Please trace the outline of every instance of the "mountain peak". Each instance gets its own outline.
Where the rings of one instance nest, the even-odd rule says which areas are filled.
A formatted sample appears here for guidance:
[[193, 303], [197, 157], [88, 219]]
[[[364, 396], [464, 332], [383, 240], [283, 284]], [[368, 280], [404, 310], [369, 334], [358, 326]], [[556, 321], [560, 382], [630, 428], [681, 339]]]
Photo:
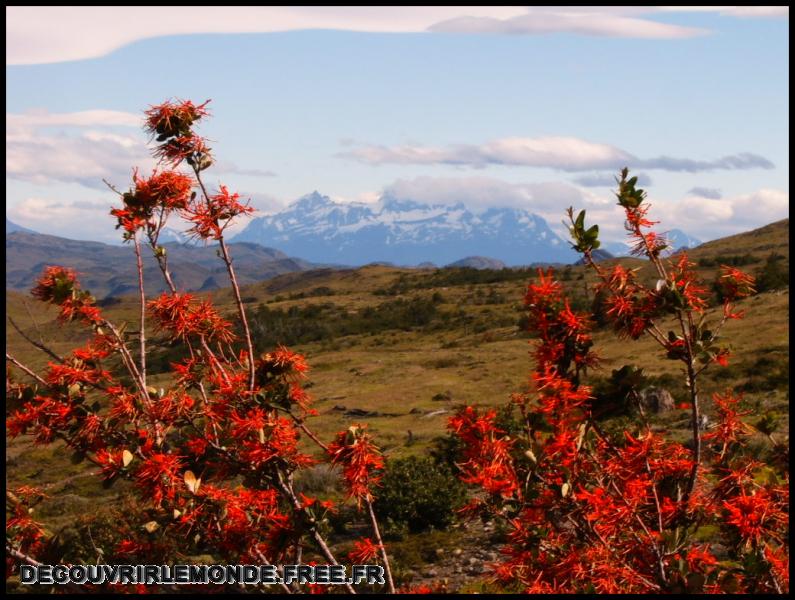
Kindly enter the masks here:
[[321, 194], [316, 190], [303, 196], [291, 204], [289, 208], [299, 208], [303, 210], [310, 210], [334, 204], [330, 198]]

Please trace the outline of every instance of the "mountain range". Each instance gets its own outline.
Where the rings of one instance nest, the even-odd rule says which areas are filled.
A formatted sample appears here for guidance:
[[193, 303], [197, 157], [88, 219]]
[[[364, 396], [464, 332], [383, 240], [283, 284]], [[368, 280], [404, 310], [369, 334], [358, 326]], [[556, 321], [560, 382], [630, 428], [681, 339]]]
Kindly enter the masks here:
[[[98, 298], [127, 294], [137, 291], [137, 274], [133, 249], [130, 245], [119, 246], [89, 241], [80, 241], [18, 230], [6, 234], [6, 288], [21, 291], [29, 291], [46, 265], [61, 265], [73, 268], [80, 274], [81, 284]], [[213, 246], [193, 246], [174, 243], [164, 243], [175, 284], [182, 290], [204, 291], [228, 286], [226, 267], [217, 255], [217, 248]], [[250, 243], [231, 243], [230, 248], [239, 282], [243, 285], [271, 278], [284, 273], [307, 270], [315, 266], [299, 258], [292, 258], [277, 250]], [[166, 289], [162, 276], [151, 252], [144, 252], [144, 282], [148, 293], [159, 293]]]
[[[551, 230], [543, 218], [528, 211], [514, 208], [490, 208], [477, 214], [461, 203], [450, 205], [430, 204], [384, 195], [378, 204], [338, 203], [315, 191], [299, 199], [280, 212], [253, 219], [230, 243], [239, 281], [243, 284], [264, 280], [286, 272], [301, 271], [322, 266], [338, 267], [380, 263], [408, 266], [432, 267], [436, 265], [498, 269], [511, 266], [545, 263], [570, 264], [579, 259], [568, 243]], [[70, 265], [81, 273], [84, 286], [100, 298], [134, 292], [137, 288], [137, 277], [131, 247], [88, 241], [79, 241], [36, 233], [6, 219], [6, 289], [29, 290], [46, 264]], [[218, 258], [216, 246], [198, 241], [175, 229], [165, 227], [159, 241], [167, 249], [170, 265], [177, 285], [183, 290], [208, 290], [227, 286], [225, 266]], [[158, 292], [165, 288], [154, 258], [146, 256], [145, 283], [148, 290]], [[667, 232], [672, 248], [692, 247], [702, 243], [678, 229]], [[621, 242], [603, 243], [599, 258], [628, 255], [629, 247]]]
[[491, 208], [476, 214], [461, 203], [449, 205], [429, 204], [384, 195], [378, 204], [337, 203], [315, 191], [301, 198], [280, 212], [253, 219], [233, 240], [239, 242], [251, 242], [279, 248], [290, 255], [300, 256], [310, 261], [360, 265], [376, 261], [404, 265], [415, 265], [425, 262], [446, 265], [475, 254], [497, 260], [511, 266], [535, 263], [572, 263], [578, 258], [567, 242], [554, 233], [543, 218], [528, 211], [514, 208]]

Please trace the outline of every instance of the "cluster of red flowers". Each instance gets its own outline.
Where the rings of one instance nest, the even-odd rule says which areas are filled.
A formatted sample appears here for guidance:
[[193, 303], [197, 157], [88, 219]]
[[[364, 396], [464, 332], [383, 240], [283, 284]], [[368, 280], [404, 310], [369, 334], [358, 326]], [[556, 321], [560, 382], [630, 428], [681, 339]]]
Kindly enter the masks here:
[[13, 574], [18, 559], [8, 552], [9, 544], [23, 554], [36, 555], [44, 549], [46, 544], [46, 535], [43, 526], [33, 519], [34, 506], [48, 496], [40, 490], [29, 486], [23, 486], [13, 490], [7, 490], [7, 507], [11, 506], [11, 514], [6, 516], [7, 553], [6, 558], [6, 579]]
[[[526, 298], [530, 326], [540, 341], [534, 352], [537, 398], [515, 393], [513, 399], [522, 412], [523, 435], [509, 436], [497, 426], [494, 410], [482, 413], [469, 406], [450, 419], [449, 426], [462, 442], [461, 480], [486, 491], [488, 500], [474, 499], [462, 512], [505, 520], [509, 539], [502, 551], [506, 559], [494, 567], [496, 579], [515, 590], [517, 585], [529, 593], [593, 592], [614, 593], [749, 591], [788, 592], [788, 492], [775, 476], [765, 484], [758, 479], [768, 466], [742, 458], [741, 446], [750, 431], [732, 394], [713, 396], [718, 422], [701, 434], [696, 391], [684, 406], [692, 411], [694, 438], [687, 445], [667, 440], [663, 433], [644, 426], [619, 436], [603, 431], [598, 416], [592, 410], [592, 391], [579, 382], [587, 367], [596, 366], [587, 316], [574, 314], [551, 273], [541, 273], [528, 287]], [[606, 312], [620, 336], [636, 338], [647, 332], [660, 343], [669, 357], [684, 361], [690, 387], [695, 391], [696, 359], [706, 368], [710, 362], [726, 365], [729, 349], [714, 346], [721, 324], [711, 332], [701, 316], [707, 306], [707, 296], [684, 252], [676, 257], [667, 274], [659, 260], [666, 243], [651, 230], [643, 193], [624, 171], [618, 195], [636, 251], [648, 257], [661, 276], [656, 286], [649, 290], [636, 279], [636, 272], [617, 264], [609, 272], [590, 262], [601, 279], [597, 290], [605, 295]], [[724, 267], [721, 281], [724, 288], [724, 320], [738, 317], [729, 303], [753, 292], [753, 278], [737, 270]], [[721, 541], [737, 538], [729, 554], [744, 567], [734, 571], [709, 545], [695, 540], [691, 533], [716, 526], [726, 535]], [[587, 260], [596, 245], [596, 227], [586, 231], [582, 214], [575, 220], [571, 209], [572, 234]], [[654, 320], [668, 314], [679, 317], [684, 332], [663, 337]]]
[[191, 164], [197, 164], [204, 158], [209, 155], [209, 151], [204, 140], [193, 132], [192, 127], [194, 123], [208, 114], [206, 107], [209, 100], [200, 105], [194, 105], [191, 101], [178, 100], [165, 102], [152, 107], [146, 111], [146, 130], [161, 143], [154, 154], [164, 161], [174, 166], [187, 159]]
[[102, 320], [100, 310], [95, 304], [95, 300], [88, 292], [80, 289], [75, 270], [59, 266], [47, 266], [31, 292], [33, 296], [42, 301], [56, 305], [60, 307], [59, 319], [64, 322], [72, 321], [76, 318], [87, 324], [99, 324]]
[[234, 217], [252, 213], [254, 209], [239, 201], [239, 193], [230, 193], [226, 187], [222, 185], [218, 194], [207, 197], [204, 202], [195, 202], [191, 204], [190, 209], [186, 214], [186, 218], [194, 225], [189, 231], [201, 239], [220, 239], [224, 230]]
[[333, 442], [328, 447], [328, 453], [333, 464], [342, 466], [344, 479], [348, 489], [349, 497], [355, 498], [360, 505], [363, 500], [369, 502], [373, 500], [373, 488], [378, 485], [381, 479], [380, 471], [384, 468], [383, 459], [378, 449], [373, 443], [371, 438], [364, 425], [352, 425], [349, 429], [339, 432]]
[[118, 221], [117, 228], [122, 228], [129, 234], [133, 234], [138, 230], [145, 227], [155, 228], [156, 224], [152, 222], [152, 218], [158, 208], [161, 212], [161, 218], [165, 218], [171, 211], [179, 209], [186, 209], [191, 195], [192, 181], [187, 175], [169, 170], [159, 172], [155, 170], [149, 178], [140, 178], [136, 170], [133, 174], [134, 189], [122, 195], [124, 208], [111, 210], [111, 214], [116, 217]]
[[494, 423], [496, 411], [492, 410], [480, 415], [473, 407], [467, 407], [449, 419], [449, 427], [460, 438], [464, 445], [464, 462], [460, 465], [462, 482], [479, 486], [490, 495], [497, 495], [507, 498], [511, 497], [519, 491], [519, 484], [513, 467], [511, 453], [513, 442]]
[[149, 310], [157, 322], [162, 331], [166, 331], [175, 339], [185, 340], [191, 336], [209, 341], [215, 340], [227, 343], [231, 342], [236, 338], [231, 330], [231, 323], [220, 316], [209, 300], [196, 302], [193, 295], [186, 293], [182, 294], [165, 292], [155, 300], [150, 301], [148, 305]]

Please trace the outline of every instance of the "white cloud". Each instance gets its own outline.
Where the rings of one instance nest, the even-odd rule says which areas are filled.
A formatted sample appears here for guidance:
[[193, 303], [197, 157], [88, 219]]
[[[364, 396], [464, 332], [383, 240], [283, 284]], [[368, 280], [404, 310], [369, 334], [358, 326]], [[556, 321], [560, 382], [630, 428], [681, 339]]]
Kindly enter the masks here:
[[486, 177], [437, 177], [421, 176], [411, 179], [401, 179], [384, 188], [384, 194], [400, 199], [407, 199], [430, 204], [454, 204], [461, 202], [473, 211], [479, 212], [491, 207], [514, 207], [536, 212], [552, 210], [561, 210], [571, 204], [582, 203], [585, 197], [578, 188], [566, 183], [558, 182], [524, 183], [513, 183]]
[[[545, 218], [553, 230], [566, 239], [568, 234], [563, 224], [566, 208], [572, 206], [577, 210], [585, 209], [587, 224], [599, 224], [602, 240], [625, 240], [624, 213], [611, 193], [600, 193], [563, 182], [514, 183], [487, 177], [422, 177], [398, 180], [384, 189], [384, 195], [431, 204], [447, 205], [461, 203], [474, 212], [481, 212], [491, 207], [512, 207], [530, 211]], [[678, 199], [650, 196], [650, 218], [661, 221], [657, 228], [660, 232], [678, 228], [693, 236], [707, 240], [746, 231], [788, 217], [789, 197], [787, 192], [773, 189], [761, 189], [754, 193], [719, 199], [714, 199], [690, 195]]]
[[326, 29], [371, 32], [413, 32], [436, 31], [474, 33], [541, 34], [564, 32], [585, 35], [662, 39], [685, 38], [709, 33], [704, 29], [664, 23], [649, 19], [647, 15], [693, 11], [711, 12], [734, 17], [788, 17], [788, 7], [585, 7], [449, 6], [357, 7], [316, 6], [310, 7], [261, 6], [257, 7], [225, 6], [192, 6], [187, 14], [185, 7], [163, 6], [64, 7], [60, 6], [36, 7], [12, 6], [7, 8], [6, 59], [8, 65], [49, 63], [100, 57], [132, 42], [161, 36], [209, 33], [259, 33], [314, 29]]
[[775, 165], [765, 158], [748, 152], [726, 156], [712, 160], [698, 160], [663, 156], [651, 158], [639, 158], [622, 149], [604, 143], [596, 143], [573, 137], [550, 137], [528, 138], [513, 137], [495, 140], [479, 145], [461, 144], [444, 147], [432, 147], [415, 144], [408, 144], [396, 146], [364, 145], [339, 154], [339, 156], [374, 165], [389, 164], [436, 164], [455, 165], [482, 168], [488, 165], [504, 165], [549, 168], [573, 172], [600, 169], [617, 170], [624, 167], [690, 172], [718, 170], [737, 170], [755, 168], [772, 169]]
[[38, 184], [49, 184], [57, 182], [76, 182], [91, 188], [104, 188], [103, 178], [123, 187], [123, 183], [130, 180], [133, 167], [137, 166], [145, 172], [154, 167], [155, 161], [151, 158], [142, 137], [128, 136], [93, 130], [83, 131], [76, 134], [63, 132], [53, 133], [43, 133], [37, 130], [6, 132], [6, 173], [7, 177]]
[[575, 8], [563, 7], [557, 9], [549, 8], [531, 8], [529, 14], [502, 19], [490, 17], [478, 17], [464, 16], [434, 24], [430, 29], [439, 32], [467, 33], [524, 34], [547, 34], [560, 32], [596, 36], [654, 39], [672, 39], [693, 37], [710, 33], [705, 29], [666, 24], [646, 19], [625, 16], [611, 12], [602, 11], [598, 8]]
[[51, 126], [69, 126], [80, 127], [113, 126], [140, 127], [142, 123], [141, 115], [120, 111], [98, 109], [68, 113], [51, 113], [46, 110], [32, 110], [24, 113], [6, 114], [6, 125], [7, 129], [27, 130], [33, 128]]
[[[70, 113], [50, 113], [45, 110], [29, 111], [21, 114], [7, 113], [6, 146], [6, 177], [38, 184], [66, 183], [75, 182], [89, 188], [106, 189], [103, 178], [123, 189], [131, 180], [132, 169], [137, 166], [142, 173], [150, 172], [156, 165], [147, 143], [147, 138], [142, 131], [133, 135], [123, 132], [126, 128], [143, 126], [142, 116], [119, 111], [97, 109]], [[213, 168], [213, 172], [254, 177], [275, 177], [275, 172], [257, 168], [243, 168], [230, 161], [218, 161]]]
[[676, 227], [680, 227], [688, 233], [704, 239], [713, 239], [763, 226], [772, 222], [789, 217], [789, 194], [785, 191], [773, 189], [761, 189], [752, 193], [718, 199], [693, 196], [687, 196], [674, 203], [669, 214]]
[[183, 7], [170, 6], [130, 7], [17, 7], [7, 7], [7, 64], [32, 64], [78, 60], [100, 57], [134, 41], [161, 36], [204, 33], [259, 33], [311, 29], [329, 29], [374, 32], [423, 32], [433, 23], [465, 14], [506, 18], [524, 13], [522, 7], [360, 7], [283, 7], [191, 6], [189, 12]]
[[728, 6], [724, 7], [718, 6], [662, 6], [657, 8], [662, 12], [717, 12], [719, 15], [744, 18], [753, 18], [776, 17], [785, 18], [789, 16], [789, 6]]

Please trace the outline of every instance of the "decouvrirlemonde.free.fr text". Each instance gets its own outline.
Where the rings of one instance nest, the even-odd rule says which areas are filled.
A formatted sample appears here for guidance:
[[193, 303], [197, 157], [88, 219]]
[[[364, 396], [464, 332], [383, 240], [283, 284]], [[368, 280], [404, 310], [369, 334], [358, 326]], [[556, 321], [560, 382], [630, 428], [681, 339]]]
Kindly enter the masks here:
[[300, 564], [270, 565], [115, 565], [99, 564], [95, 565], [20, 565], [20, 583], [25, 584], [132, 584], [156, 585], [175, 584], [243, 584], [247, 585], [304, 584], [316, 584], [331, 585], [384, 584], [384, 568], [378, 565], [352, 565], [349, 578], [346, 566], [337, 564], [315, 565]]

